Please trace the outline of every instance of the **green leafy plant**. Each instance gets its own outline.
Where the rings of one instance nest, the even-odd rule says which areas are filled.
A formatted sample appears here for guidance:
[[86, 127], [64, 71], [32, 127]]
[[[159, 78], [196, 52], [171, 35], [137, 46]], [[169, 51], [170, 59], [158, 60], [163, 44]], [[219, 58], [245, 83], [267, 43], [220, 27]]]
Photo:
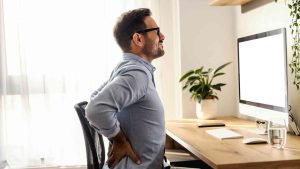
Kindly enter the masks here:
[[[289, 27], [290, 27], [292, 36], [293, 38], [293, 42], [291, 47], [292, 49], [292, 58], [289, 64], [289, 68], [291, 69], [291, 72], [294, 76], [293, 84], [297, 87], [297, 90], [299, 90], [300, 84], [300, 40], [300, 33], [299, 29], [300, 19], [300, 0], [291, 0], [291, 3], [288, 4], [289, 10], [290, 8], [291, 23]], [[279, 0], [275, 0], [276, 3]]]
[[190, 93], [192, 94], [191, 98], [199, 102], [200, 104], [202, 99], [218, 99], [217, 94], [213, 90], [217, 90], [221, 91], [221, 87], [227, 85], [223, 83], [219, 83], [213, 84], [213, 80], [217, 77], [226, 74], [222, 72], [219, 72], [225, 67], [231, 63], [232, 62], [229, 62], [222, 65], [215, 69], [209, 68], [208, 70], [204, 70], [203, 66], [194, 70], [191, 70], [187, 72], [180, 78], [179, 82], [186, 80], [186, 81], [182, 89], [184, 90], [188, 88]]

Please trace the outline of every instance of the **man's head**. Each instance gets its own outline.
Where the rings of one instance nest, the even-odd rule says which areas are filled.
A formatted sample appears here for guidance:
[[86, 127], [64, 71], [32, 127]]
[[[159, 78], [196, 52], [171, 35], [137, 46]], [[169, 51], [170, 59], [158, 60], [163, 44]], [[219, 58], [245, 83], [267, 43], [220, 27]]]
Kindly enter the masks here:
[[123, 51], [124, 52], [130, 52], [146, 58], [150, 63], [154, 59], [164, 55], [163, 45], [162, 44], [165, 37], [160, 31], [159, 27], [157, 25], [154, 20], [151, 16], [151, 10], [144, 8], [140, 8], [123, 13], [116, 24], [114, 30], [114, 35], [117, 42]]

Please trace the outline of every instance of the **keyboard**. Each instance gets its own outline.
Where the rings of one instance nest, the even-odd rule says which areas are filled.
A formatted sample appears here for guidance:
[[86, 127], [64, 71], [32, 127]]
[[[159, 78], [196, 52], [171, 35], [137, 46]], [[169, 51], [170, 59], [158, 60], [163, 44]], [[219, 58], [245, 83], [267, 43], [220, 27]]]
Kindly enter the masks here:
[[219, 139], [229, 139], [242, 138], [243, 136], [238, 133], [226, 128], [219, 128], [221, 129], [206, 130], [206, 134], [207, 133]]

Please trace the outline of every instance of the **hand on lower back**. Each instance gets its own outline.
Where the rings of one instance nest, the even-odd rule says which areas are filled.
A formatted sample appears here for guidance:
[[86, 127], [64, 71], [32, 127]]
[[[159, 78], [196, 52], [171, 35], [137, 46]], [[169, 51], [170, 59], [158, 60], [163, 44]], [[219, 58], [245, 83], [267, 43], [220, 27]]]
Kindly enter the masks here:
[[124, 135], [122, 131], [120, 131], [116, 136], [111, 139], [112, 141], [112, 146], [109, 148], [108, 157], [107, 163], [110, 168], [113, 168], [126, 156], [130, 157], [136, 164], [140, 164], [140, 161], [136, 155], [133, 151], [131, 146]]

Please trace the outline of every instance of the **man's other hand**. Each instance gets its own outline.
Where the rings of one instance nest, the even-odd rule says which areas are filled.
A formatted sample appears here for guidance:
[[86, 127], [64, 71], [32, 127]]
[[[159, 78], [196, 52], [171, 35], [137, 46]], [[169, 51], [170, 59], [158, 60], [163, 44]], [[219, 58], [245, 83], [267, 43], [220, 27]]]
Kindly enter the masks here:
[[110, 146], [108, 154], [108, 158], [107, 163], [110, 168], [114, 168], [122, 159], [123, 157], [128, 156], [137, 164], [139, 165], [141, 162], [133, 151], [131, 145], [130, 145], [122, 131], [120, 131], [116, 136], [111, 139], [110, 139], [112, 143], [112, 146]]

